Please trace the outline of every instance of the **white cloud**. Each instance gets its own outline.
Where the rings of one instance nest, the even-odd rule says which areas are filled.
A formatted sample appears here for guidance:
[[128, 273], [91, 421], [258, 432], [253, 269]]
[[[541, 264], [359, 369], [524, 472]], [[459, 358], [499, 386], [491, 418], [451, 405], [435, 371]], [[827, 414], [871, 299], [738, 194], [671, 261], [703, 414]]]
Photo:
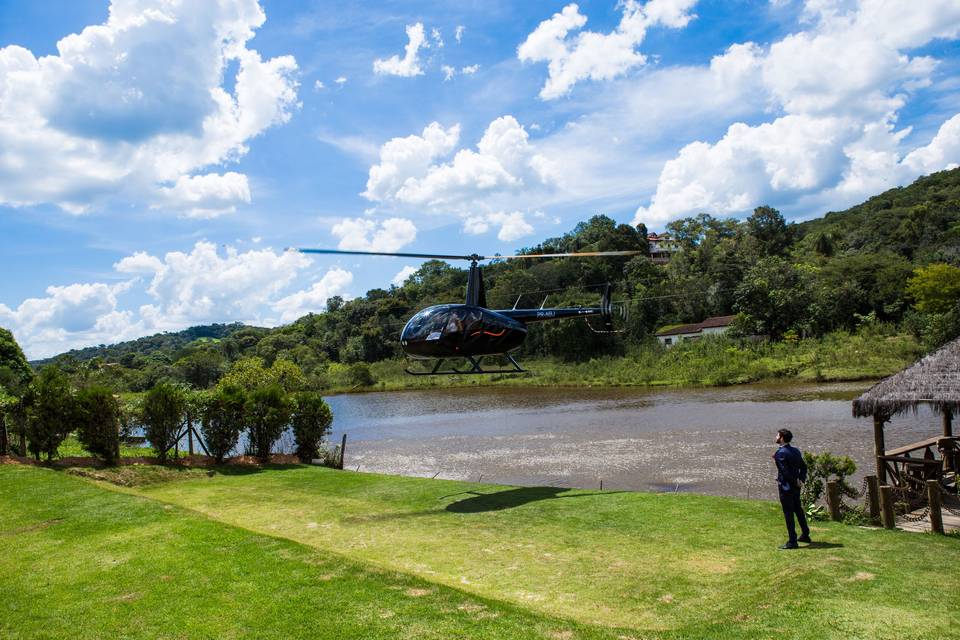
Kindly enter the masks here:
[[366, 218], [344, 219], [332, 227], [332, 234], [339, 239], [338, 248], [342, 250], [350, 250], [384, 252], [394, 252], [416, 240], [417, 227], [410, 220], [401, 218], [391, 218], [378, 222]]
[[476, 73], [480, 68], [480, 64], [475, 64], [462, 67], [460, 72], [464, 75], [471, 75]]
[[155, 204], [154, 208], [171, 208], [185, 211], [189, 217], [202, 218], [211, 218], [235, 211], [237, 202], [250, 203], [251, 197], [247, 176], [234, 172], [228, 172], [224, 174], [211, 174], [192, 176], [180, 176], [172, 188], [163, 187], [159, 189], [162, 204]]
[[455, 29], [455, 39], [459, 45], [462, 41], [462, 38], [466, 28], [462, 25], [458, 25]]
[[445, 43], [442, 38], [442, 34], [438, 28], [435, 27], [431, 29], [431, 37], [434, 42], [435, 46], [439, 48], [443, 48]]
[[442, 65], [441, 70], [444, 75], [444, 81], [450, 81], [456, 73], [456, 69], [454, 67], [447, 65]]
[[[57, 42], [57, 54], [37, 58], [29, 50], [11, 44], [0, 51], [0, 204], [20, 206], [50, 202], [77, 214], [113, 199], [135, 203], [170, 204], [170, 185], [200, 176], [204, 167], [234, 161], [247, 153], [247, 142], [268, 128], [287, 121], [296, 105], [296, 61], [288, 55], [265, 60], [246, 45], [266, 19], [256, 0], [226, 0], [216, 3], [160, 3], [149, 0], [114, 0], [107, 20]], [[224, 210], [249, 200], [249, 189], [219, 191], [215, 209]], [[238, 69], [232, 93], [224, 87], [224, 72], [233, 61]], [[188, 198], [184, 205], [190, 209], [201, 208]]]
[[475, 149], [460, 149], [450, 161], [437, 163], [433, 161], [448, 155], [459, 141], [460, 125], [445, 129], [437, 122], [428, 125], [420, 136], [415, 135], [390, 140], [381, 147], [380, 163], [371, 167], [364, 197], [373, 201], [426, 207], [433, 209], [466, 211], [490, 195], [547, 186], [552, 183], [552, 167], [545, 157], [538, 154], [528, 140], [528, 134], [513, 116], [503, 116], [491, 122]]
[[338, 76], [340, 77], [336, 78], [335, 83], [341, 86], [342, 86], [347, 83], [348, 79], [344, 76]]
[[[580, 13], [578, 5], [570, 4], [539, 25], [518, 48], [517, 55], [521, 61], [548, 62], [548, 78], [540, 92], [540, 97], [547, 101], [567, 94], [577, 82], [588, 79], [607, 80], [620, 76], [632, 68], [645, 64], [647, 58], [636, 50], [645, 37], [648, 28], [659, 25], [682, 29], [695, 16], [689, 12], [697, 0], [652, 0], [643, 6], [636, 0], [622, 0], [623, 16], [615, 30], [608, 34], [581, 30], [587, 22], [587, 17]], [[574, 37], [570, 34], [579, 31]]]
[[410, 276], [417, 272], [417, 268], [407, 265], [402, 268], [394, 277], [391, 282], [394, 286], [402, 286]]
[[328, 299], [336, 295], [342, 295], [353, 281], [353, 273], [338, 267], [334, 267], [327, 271], [321, 279], [315, 283], [308, 289], [297, 292], [282, 298], [272, 305], [273, 310], [279, 313], [282, 322], [291, 322], [309, 313], [316, 313], [324, 311]]
[[420, 48], [427, 46], [423, 23], [417, 23], [412, 25], [407, 25], [406, 32], [409, 40], [402, 59], [396, 54], [386, 59], [376, 59], [373, 64], [373, 71], [379, 75], [391, 75], [403, 77], [411, 77], [424, 74], [419, 64], [418, 55]]
[[314, 90], [317, 91], [323, 90], [325, 88], [325, 84], [320, 80], [316, 80], [314, 84]]
[[505, 242], [511, 242], [533, 234], [534, 228], [525, 219], [524, 213], [519, 211], [510, 213], [498, 212], [467, 217], [464, 221], [463, 228], [464, 232], [473, 235], [480, 235], [488, 232], [492, 226], [499, 226], [498, 239]]
[[677, 156], [663, 165], [651, 204], [639, 208], [633, 222], [661, 222], [700, 211], [715, 213], [739, 213], [765, 202], [827, 204], [834, 209], [960, 161], [960, 120], [951, 117], [928, 145], [911, 151], [903, 148], [911, 129], [896, 130], [897, 115], [913, 93], [929, 85], [937, 63], [931, 57], [909, 55], [911, 50], [939, 38], [956, 38], [960, 33], [960, 4], [947, 0], [932, 0], [909, 9], [898, 3], [863, 0], [859, 3], [812, 0], [805, 5], [810, 28], [790, 34], [765, 50], [749, 42], [710, 65], [713, 72], [730, 76], [742, 95], [765, 95], [768, 110], [780, 114], [770, 122], [754, 125], [734, 123], [717, 143], [693, 142], [683, 147]]
[[160, 328], [179, 328], [205, 322], [220, 321], [226, 318], [244, 321], [262, 321], [262, 310], [312, 262], [306, 255], [290, 251], [277, 253], [270, 249], [252, 250], [242, 253], [228, 246], [222, 256], [213, 243], [197, 242], [190, 253], [170, 252], [160, 259], [141, 252], [117, 262], [115, 269], [122, 273], [152, 271], [152, 277], [146, 291], [155, 303], [140, 307], [140, 315], [149, 325]]
[[131, 282], [110, 285], [102, 283], [76, 284], [65, 286], [51, 286], [46, 289], [46, 298], [27, 298], [14, 310], [0, 303], [0, 325], [10, 327], [29, 359], [47, 357], [81, 344], [94, 344], [122, 339], [131, 335], [128, 329], [131, 313], [117, 310], [119, 295], [129, 289]]

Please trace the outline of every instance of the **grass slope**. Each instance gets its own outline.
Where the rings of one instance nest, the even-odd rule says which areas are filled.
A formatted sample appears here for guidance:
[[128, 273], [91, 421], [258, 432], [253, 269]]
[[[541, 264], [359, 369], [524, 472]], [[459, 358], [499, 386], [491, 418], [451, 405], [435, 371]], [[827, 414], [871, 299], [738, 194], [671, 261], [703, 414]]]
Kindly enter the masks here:
[[587, 625], [629, 628], [640, 637], [817, 638], [954, 638], [960, 628], [959, 575], [946, 569], [960, 554], [960, 540], [827, 524], [817, 524], [813, 534], [818, 546], [791, 553], [775, 549], [784, 537], [782, 518], [776, 503], [686, 495], [522, 488], [341, 472], [306, 466], [255, 472], [247, 471], [142, 488], [141, 494], [207, 514], [212, 518], [434, 582], [521, 606], [540, 615], [571, 619]]
[[61, 472], [25, 466], [0, 465], [0, 638], [34, 638], [418, 638], [614, 638], [618, 634], [606, 629], [591, 629], [471, 595], [286, 540], [252, 533], [167, 505], [107, 490]]

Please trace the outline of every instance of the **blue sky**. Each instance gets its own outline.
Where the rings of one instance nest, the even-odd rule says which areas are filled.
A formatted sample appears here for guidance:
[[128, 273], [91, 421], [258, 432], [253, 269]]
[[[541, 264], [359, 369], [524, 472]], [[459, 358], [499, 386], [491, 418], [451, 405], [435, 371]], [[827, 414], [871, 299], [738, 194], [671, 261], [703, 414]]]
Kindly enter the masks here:
[[932, 0], [916, 5], [876, 0], [588, 0], [580, 2], [328, 2], [124, 0], [22, 2], [5, 0], [0, 7], [0, 327], [11, 328], [31, 358], [206, 322], [241, 321], [273, 326], [323, 308], [329, 295], [355, 296], [389, 283], [419, 264], [412, 260], [309, 257], [282, 252], [288, 246], [441, 252], [509, 252], [563, 232], [595, 212], [660, 230], [671, 220], [703, 211], [720, 216], [743, 216], [759, 204], [771, 204], [793, 219], [811, 218], [960, 162], [960, 5], [954, 0]]

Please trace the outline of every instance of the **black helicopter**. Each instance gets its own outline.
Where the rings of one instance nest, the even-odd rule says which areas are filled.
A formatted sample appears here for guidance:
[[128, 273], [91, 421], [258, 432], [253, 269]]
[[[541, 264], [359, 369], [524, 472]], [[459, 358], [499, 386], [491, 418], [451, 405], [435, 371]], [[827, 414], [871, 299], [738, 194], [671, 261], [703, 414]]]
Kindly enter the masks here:
[[[601, 333], [614, 333], [612, 319], [615, 314], [625, 315], [625, 307], [611, 302], [609, 284], [604, 285], [600, 307], [537, 308], [492, 310], [487, 308], [485, 290], [479, 262], [487, 260], [579, 257], [638, 256], [639, 251], [615, 251], [572, 253], [499, 255], [491, 256], [377, 252], [299, 248], [289, 250], [310, 254], [366, 255], [470, 261], [465, 304], [445, 304], [430, 306], [412, 316], [401, 332], [400, 343], [402, 350], [414, 360], [437, 360], [431, 371], [405, 371], [412, 375], [444, 375], [518, 373], [525, 372], [509, 352], [519, 347], [527, 335], [527, 323], [599, 316], [604, 324]], [[485, 356], [503, 356], [513, 368], [491, 370], [482, 368], [481, 361]], [[471, 365], [470, 370], [461, 370], [451, 365], [449, 369], [440, 369], [445, 359], [466, 359]]]

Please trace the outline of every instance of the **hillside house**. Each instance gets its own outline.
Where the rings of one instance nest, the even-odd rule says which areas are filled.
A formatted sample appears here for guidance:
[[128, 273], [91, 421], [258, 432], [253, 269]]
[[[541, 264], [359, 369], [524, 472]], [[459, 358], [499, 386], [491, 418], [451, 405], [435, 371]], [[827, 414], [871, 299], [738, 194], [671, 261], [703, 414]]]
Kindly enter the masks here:
[[659, 234], [655, 233], [649, 233], [648, 238], [650, 253], [650, 259], [657, 264], [663, 264], [668, 263], [673, 253], [679, 250], [678, 245], [668, 233]]
[[667, 347], [685, 340], [697, 340], [706, 335], [717, 335], [725, 333], [729, 328], [735, 316], [730, 315], [709, 318], [699, 323], [681, 325], [659, 331], [655, 334], [659, 342]]

